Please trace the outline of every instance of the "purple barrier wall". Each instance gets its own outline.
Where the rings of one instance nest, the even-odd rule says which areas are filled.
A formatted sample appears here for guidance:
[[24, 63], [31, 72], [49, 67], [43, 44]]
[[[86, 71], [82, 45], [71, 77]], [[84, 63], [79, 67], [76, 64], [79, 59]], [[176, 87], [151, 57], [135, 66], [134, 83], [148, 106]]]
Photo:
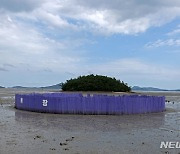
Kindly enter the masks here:
[[165, 97], [163, 96], [151, 96], [133, 95], [113, 96], [103, 95], [99, 95], [95, 94], [91, 96], [90, 94], [87, 94], [87, 96], [84, 96], [80, 93], [54, 93], [38, 94], [32, 93], [34, 94], [16, 94], [15, 97], [15, 106], [18, 110], [19, 109], [38, 112], [60, 113], [79, 114], [137, 114], [141, 113], [160, 112], [164, 111], [165, 107]]

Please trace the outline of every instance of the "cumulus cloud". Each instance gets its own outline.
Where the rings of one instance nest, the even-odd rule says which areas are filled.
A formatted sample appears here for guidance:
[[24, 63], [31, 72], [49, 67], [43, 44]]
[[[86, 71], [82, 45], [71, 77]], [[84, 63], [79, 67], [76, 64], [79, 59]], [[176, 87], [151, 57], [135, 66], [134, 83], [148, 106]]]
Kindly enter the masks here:
[[158, 0], [144, 1], [132, 0], [126, 2], [122, 0], [115, 1], [99, 0], [95, 1], [87, 0], [88, 1], [80, 0], [58, 0], [54, 1], [38, 0], [39, 1], [31, 0], [25, 0], [27, 1], [17, 0], [13, 1], [7, 0], [2, 2], [1, 8], [5, 10], [18, 12], [16, 15], [20, 17], [23, 17], [24, 12], [30, 11], [25, 17], [29, 16], [29, 18], [34, 19], [39, 22], [45, 22], [45, 24], [50, 25], [61, 28], [63, 27], [71, 29], [80, 30], [86, 30], [97, 33], [105, 34], [114, 34], [118, 33], [123, 34], [135, 34], [140, 33], [145, 31], [149, 28], [155, 26], [160, 26], [180, 16], [180, 4], [179, 0], [163, 0], [165, 1]]
[[71, 19], [75, 20], [79, 22], [87, 29], [104, 34], [113, 34], [117, 33], [126, 34], [135, 34], [146, 31], [149, 28], [153, 26], [160, 26], [172, 20], [180, 15], [180, 4], [178, 0], [174, 0], [170, 2], [168, 1], [155, 1], [145, 2], [134, 0], [126, 2], [121, 0], [117, 1], [101, 1], [103, 0], [94, 1], [86, 0], [88, 1], [76, 0], [69, 0], [67, 1], [58, 1], [55, 9], [57, 13], [61, 16], [65, 17], [67, 19]]

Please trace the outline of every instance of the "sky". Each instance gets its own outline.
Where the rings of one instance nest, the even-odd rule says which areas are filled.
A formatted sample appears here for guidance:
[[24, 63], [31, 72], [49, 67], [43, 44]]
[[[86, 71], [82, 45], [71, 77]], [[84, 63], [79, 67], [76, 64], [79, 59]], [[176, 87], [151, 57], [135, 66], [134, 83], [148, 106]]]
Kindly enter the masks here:
[[126, 1], [122, 0], [50, 0], [0, 0], [0, 85], [7, 87], [15, 86], [19, 85], [24, 86], [45, 86], [64, 82], [71, 78], [75, 78], [81, 75], [96, 74], [110, 76], [125, 82], [130, 86], [149, 86], [170, 89], [180, 89], [180, 0], [130, 0]]

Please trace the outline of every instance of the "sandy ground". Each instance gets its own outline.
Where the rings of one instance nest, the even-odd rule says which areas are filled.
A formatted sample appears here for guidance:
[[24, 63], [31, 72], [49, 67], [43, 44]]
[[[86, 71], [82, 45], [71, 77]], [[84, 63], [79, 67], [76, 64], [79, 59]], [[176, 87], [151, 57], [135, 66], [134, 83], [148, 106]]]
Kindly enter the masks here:
[[32, 92], [32, 91], [5, 89], [0, 89], [0, 116], [1, 114], [0, 123], [0, 154], [12, 154], [10, 153], [19, 154], [69, 154], [122, 154], [156, 154], [161, 153], [168, 154], [176, 154], [180, 153], [180, 149], [160, 149], [160, 141], [180, 141], [180, 93], [170, 92], [152, 92], [144, 93], [142, 94], [161, 95], [165, 95], [168, 102], [166, 104], [166, 111], [161, 113], [146, 114], [140, 115], [107, 116], [103, 115], [71, 115], [49, 114], [29, 112], [14, 109], [14, 93], [22, 93]]

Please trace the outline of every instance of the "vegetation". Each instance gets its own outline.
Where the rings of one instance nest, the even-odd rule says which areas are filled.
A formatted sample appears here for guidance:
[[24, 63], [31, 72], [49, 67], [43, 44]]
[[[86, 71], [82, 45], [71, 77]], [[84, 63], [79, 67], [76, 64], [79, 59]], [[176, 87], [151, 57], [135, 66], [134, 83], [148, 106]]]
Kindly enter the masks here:
[[77, 78], [68, 80], [64, 83], [61, 84], [62, 88], [62, 90], [67, 91], [106, 91], [123, 92], [128, 92], [132, 90], [130, 89], [132, 88], [128, 87], [127, 83], [122, 82], [119, 80], [114, 79], [116, 78], [106, 77], [108, 76], [95, 75], [91, 74], [93, 75], [81, 76]]

